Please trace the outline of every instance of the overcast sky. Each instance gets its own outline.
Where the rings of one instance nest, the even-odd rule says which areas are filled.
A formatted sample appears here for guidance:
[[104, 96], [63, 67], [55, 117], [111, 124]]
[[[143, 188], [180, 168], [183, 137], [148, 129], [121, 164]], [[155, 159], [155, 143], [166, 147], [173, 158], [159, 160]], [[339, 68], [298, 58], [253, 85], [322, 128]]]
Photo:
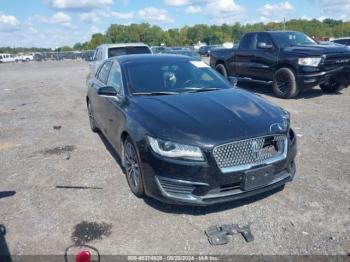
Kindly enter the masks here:
[[285, 18], [321, 19], [328, 17], [336, 19], [350, 20], [350, 0], [291, 0], [285, 1], [265, 0], [142, 0], [19, 0], [0, 0], [0, 46], [22, 46], [53, 47], [67, 45], [72, 45], [77, 42], [83, 42], [89, 40], [92, 34], [98, 32], [104, 33], [110, 24], [116, 23], [123, 24], [146, 22], [160, 26], [165, 29], [201, 23], [206, 24], [219, 24], [226, 23], [231, 24], [236, 22], [247, 23], [281, 21]]

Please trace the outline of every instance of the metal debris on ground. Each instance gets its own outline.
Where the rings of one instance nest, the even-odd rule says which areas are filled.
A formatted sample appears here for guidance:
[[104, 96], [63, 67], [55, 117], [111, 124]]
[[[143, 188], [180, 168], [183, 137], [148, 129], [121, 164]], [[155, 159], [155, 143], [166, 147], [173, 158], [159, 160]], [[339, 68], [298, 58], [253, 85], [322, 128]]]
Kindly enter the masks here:
[[229, 240], [228, 236], [231, 235], [237, 234], [241, 234], [246, 241], [246, 242], [250, 242], [254, 240], [254, 238], [251, 232], [250, 225], [250, 224], [243, 226], [242, 227], [237, 224], [225, 224], [225, 225], [209, 227], [205, 232], [211, 245], [222, 245], [226, 244], [230, 241]]
[[67, 154], [65, 159], [68, 160], [71, 158], [70, 154], [69, 153]]

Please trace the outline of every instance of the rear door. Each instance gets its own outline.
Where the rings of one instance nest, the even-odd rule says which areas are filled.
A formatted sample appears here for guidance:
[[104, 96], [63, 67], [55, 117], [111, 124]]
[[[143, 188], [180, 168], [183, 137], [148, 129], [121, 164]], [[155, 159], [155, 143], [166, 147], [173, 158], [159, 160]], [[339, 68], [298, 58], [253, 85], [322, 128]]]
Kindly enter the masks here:
[[240, 43], [239, 47], [236, 51], [235, 60], [234, 62], [229, 64], [230, 69], [230, 73], [236, 71], [237, 75], [241, 77], [251, 77], [255, 76], [255, 72], [253, 68], [252, 69], [252, 64], [254, 57], [254, 53], [256, 46], [257, 37], [256, 33], [247, 33], [243, 38]]
[[108, 120], [106, 119], [106, 115], [104, 103], [106, 98], [98, 95], [98, 90], [102, 87], [106, 86], [110, 69], [111, 69], [112, 63], [111, 61], [106, 61], [98, 70], [97, 74], [92, 79], [90, 85], [92, 90], [91, 91], [92, 93], [90, 97], [94, 116], [100, 129], [105, 133], [107, 129], [107, 124]]

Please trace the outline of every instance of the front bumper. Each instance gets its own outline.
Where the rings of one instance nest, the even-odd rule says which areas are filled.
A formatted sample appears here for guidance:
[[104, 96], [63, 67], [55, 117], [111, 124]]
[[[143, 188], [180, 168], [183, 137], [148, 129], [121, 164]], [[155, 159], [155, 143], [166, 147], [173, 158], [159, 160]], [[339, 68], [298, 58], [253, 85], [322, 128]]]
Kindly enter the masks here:
[[[246, 190], [244, 186], [245, 175], [247, 170], [228, 173], [222, 173], [218, 167], [210, 151], [205, 152], [208, 163], [193, 163], [164, 160], [155, 155], [146, 146], [142, 147], [144, 151], [140, 153], [142, 165], [143, 177], [146, 194], [163, 202], [173, 204], [182, 204], [203, 206], [246, 198], [269, 191], [282, 186], [288, 182], [293, 180], [296, 172], [296, 168], [294, 160], [297, 152], [296, 137], [292, 130], [293, 138], [288, 140], [288, 150], [286, 158], [272, 164], [273, 168], [273, 179], [268, 183], [252, 189]], [[258, 165], [250, 170], [262, 167]]]
[[299, 88], [303, 91], [307, 90], [318, 85], [327, 84], [328, 84], [331, 79], [333, 79], [337, 80], [341, 82], [346, 86], [350, 85], [349, 73], [350, 75], [350, 66], [342, 66], [331, 70], [319, 72], [308, 72], [308, 73], [304, 71], [296, 76], [296, 78]]

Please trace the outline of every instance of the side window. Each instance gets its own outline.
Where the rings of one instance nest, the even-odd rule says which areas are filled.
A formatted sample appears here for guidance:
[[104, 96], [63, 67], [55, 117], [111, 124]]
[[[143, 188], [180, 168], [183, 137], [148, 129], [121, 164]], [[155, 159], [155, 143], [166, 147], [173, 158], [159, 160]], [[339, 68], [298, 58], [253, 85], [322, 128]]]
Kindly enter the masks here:
[[102, 52], [101, 48], [98, 48], [96, 51], [94, 59], [96, 61], [101, 61], [102, 59]]
[[112, 86], [118, 93], [121, 93], [123, 84], [122, 83], [122, 77], [121, 70], [120, 66], [118, 62], [114, 62], [112, 66], [110, 71], [108, 80], [107, 84], [108, 86]]
[[259, 44], [268, 45], [273, 45], [273, 43], [269, 35], [268, 34], [260, 33], [261, 34], [257, 34], [257, 43], [256, 48], [258, 48]]
[[105, 84], [107, 83], [107, 81], [110, 69], [111, 69], [112, 62], [108, 61], [104, 63], [101, 67], [99, 72], [97, 76], [98, 79]]
[[255, 49], [256, 47], [256, 43], [257, 39], [256, 38], [256, 34], [247, 34], [242, 40], [239, 46], [240, 49], [251, 50]]
[[98, 52], [99, 49], [96, 49], [93, 56], [93, 61], [96, 61], [97, 60], [97, 56]]

